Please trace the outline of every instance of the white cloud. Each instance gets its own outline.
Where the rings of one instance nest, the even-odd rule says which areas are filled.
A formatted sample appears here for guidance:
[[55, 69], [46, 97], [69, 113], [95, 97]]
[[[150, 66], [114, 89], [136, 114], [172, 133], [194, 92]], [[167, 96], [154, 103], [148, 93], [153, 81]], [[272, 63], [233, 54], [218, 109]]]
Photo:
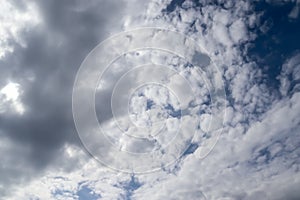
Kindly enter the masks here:
[[14, 45], [12, 45], [12, 41], [25, 48], [26, 43], [23, 39], [22, 32], [27, 30], [32, 27], [40, 23], [41, 18], [39, 14], [38, 10], [35, 4], [31, 1], [26, 4], [25, 8], [21, 9], [16, 6], [10, 1], [1, 1], [0, 6], [0, 39], [1, 37], [0, 44], [0, 59], [4, 57], [8, 52], [12, 53], [14, 49]]
[[278, 78], [281, 84], [280, 87], [280, 91], [283, 96], [285, 96], [289, 94], [293, 94], [295, 92], [299, 91], [300, 87], [299, 81], [300, 79], [300, 54], [296, 54], [296, 55], [286, 61], [282, 67], [282, 71]]
[[[191, 195], [196, 187], [198, 191], [205, 193], [208, 199], [237, 199], [241, 198], [246, 199], [252, 199], [256, 197], [268, 199], [280, 199], [288, 195], [290, 189], [300, 184], [300, 177], [296, 175], [298, 164], [297, 152], [299, 152], [299, 137], [296, 132], [299, 128], [299, 100], [300, 96], [298, 92], [292, 99], [285, 99], [274, 104], [272, 109], [266, 113], [263, 121], [254, 123], [249, 130], [245, 133], [238, 128], [228, 127], [228, 130], [237, 134], [234, 138], [228, 133], [224, 133], [221, 139], [211, 154], [203, 160], [197, 159], [193, 154], [186, 158], [179, 166], [179, 170], [175, 175], [167, 174], [159, 177], [164, 177], [167, 179], [152, 183], [149, 180], [149, 185], [145, 185], [138, 190], [136, 196], [140, 200], [152, 193], [156, 193], [150, 199], [159, 199], [177, 191], [184, 190], [189, 191]], [[271, 156], [260, 162], [255, 151], [267, 148]], [[290, 113], [284, 120], [280, 117], [286, 113]], [[146, 175], [140, 180], [146, 179]], [[199, 197], [196, 195], [190, 198]]]
[[20, 85], [16, 83], [10, 82], [0, 90], [0, 113], [3, 113], [12, 111], [22, 115], [25, 111], [24, 105], [23, 105], [21, 101], [20, 96], [22, 94], [22, 90], [20, 89]]

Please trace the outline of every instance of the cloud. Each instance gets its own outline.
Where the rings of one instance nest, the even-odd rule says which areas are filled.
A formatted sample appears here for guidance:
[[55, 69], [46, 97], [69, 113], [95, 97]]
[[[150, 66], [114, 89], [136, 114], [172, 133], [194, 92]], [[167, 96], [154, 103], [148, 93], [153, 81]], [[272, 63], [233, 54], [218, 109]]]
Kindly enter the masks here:
[[[212, 153], [203, 160], [197, 159], [197, 150], [191, 154], [180, 164], [178, 172], [174, 174], [168, 174], [160, 175], [160, 180], [151, 182], [148, 180], [149, 185], [142, 186], [136, 193], [137, 199], [144, 199], [147, 195], [155, 193], [151, 199], [159, 199], [170, 194], [171, 191], [186, 190], [191, 195], [194, 190], [205, 193], [208, 199], [226, 198], [233, 199], [252, 199], [256, 197], [270, 199], [288, 198], [289, 188], [293, 188], [299, 185], [299, 176], [292, 178], [297, 172], [299, 137], [296, 132], [299, 128], [299, 114], [297, 110], [299, 106], [299, 92], [292, 98], [283, 100], [274, 104], [271, 110], [266, 113], [263, 121], [254, 123], [249, 130], [243, 133], [238, 126], [229, 128], [229, 133], [223, 134], [219, 142]], [[284, 120], [280, 118], [285, 113], [290, 113], [289, 117]], [[200, 196], [195, 193], [192, 199]], [[140, 181], [147, 180], [145, 175]], [[282, 193], [280, 198], [278, 193]], [[290, 196], [298, 195], [294, 193]]]
[[22, 35], [23, 32], [26, 32], [25, 28], [29, 29], [34, 27], [40, 23], [39, 18], [40, 18], [40, 14], [37, 9], [35, 4], [31, 2], [24, 4], [21, 3], [22, 6], [16, 6], [14, 2], [9, 2], [5, 1], [1, 2], [0, 19], [1, 23], [0, 28], [0, 34], [1, 38], [0, 45], [0, 58], [4, 58], [7, 53], [11, 53], [14, 51], [14, 47], [15, 43], [25, 48], [26, 44]]
[[[0, 43], [2, 49], [0, 83], [1, 93], [0, 116], [0, 154], [2, 159], [0, 167], [0, 196], [9, 195], [8, 199], [79, 199], [88, 194], [90, 198], [117, 199], [252, 199], [299, 199], [299, 139], [299, 53], [286, 57], [277, 74], [278, 88], [271, 88], [265, 80], [269, 75], [260, 65], [260, 60], [249, 55], [251, 45], [259, 40], [262, 31], [266, 36], [273, 27], [261, 19], [262, 13], [256, 10], [256, 5], [246, 1], [219, 1], [215, 3], [186, 1], [152, 1], [145, 5], [139, 1], [128, 3], [121, 1], [77, 1], [71, 4], [66, 1], [54, 1], [4, 3], [6, 10], [18, 10], [23, 17], [15, 19], [19, 14], [6, 15], [12, 25], [4, 27], [4, 42]], [[158, 50], [141, 50], [125, 54], [113, 63], [98, 85], [96, 96], [96, 107], [99, 122], [109, 134], [111, 140], [119, 149], [142, 153], [146, 150], [158, 148], [172, 139], [173, 133], [182, 128], [175, 143], [170, 143], [170, 158], [180, 155], [177, 162], [172, 165], [160, 165], [160, 171], [146, 174], [125, 173], [117, 172], [99, 164], [86, 153], [76, 135], [71, 108], [71, 95], [74, 78], [83, 59], [98, 43], [113, 33], [140, 26], [160, 26], [184, 33], [201, 45], [208, 53], [194, 52], [193, 46], [183, 54], [194, 62], [192, 66], [178, 56]], [[108, 153], [107, 160], [112, 159], [123, 168], [141, 163], [146, 167], [164, 164], [164, 153], [155, 156], [159, 162], [151, 162], [143, 156], [117, 157], [112, 149], [107, 148], [108, 142], [95, 137], [93, 141], [96, 147], [100, 146]], [[171, 65], [181, 76], [146, 68], [123, 78], [123, 73], [134, 65], [149, 63]], [[125, 89], [132, 88], [136, 82], [150, 79], [152, 77], [159, 79], [174, 91], [179, 97], [158, 86], [144, 86], [134, 94]], [[160, 120], [166, 120], [166, 126], [162, 129], [165, 135], [157, 136], [146, 128]], [[223, 134], [219, 135], [222, 125], [223, 105], [220, 97], [223, 80], [227, 95]], [[131, 135], [152, 137], [151, 142], [131, 140], [121, 131], [120, 126]], [[150, 44], [152, 40], [164, 44], [160, 34], [152, 34], [152, 38], [140, 40], [144, 44]], [[192, 98], [183, 83], [185, 79], [194, 87], [193, 94], [198, 98]], [[11, 111], [16, 105], [16, 101], [26, 109], [22, 115]], [[134, 39], [129, 37], [115, 49], [120, 49]], [[126, 118], [127, 108], [123, 102], [130, 104], [131, 119]], [[119, 90], [115, 97], [110, 96], [119, 80]], [[211, 103], [210, 89], [214, 89], [216, 104]], [[115, 113], [110, 108], [112, 99], [118, 105]], [[135, 129], [129, 121], [135, 122], [145, 129]], [[219, 72], [210, 69], [213, 62], [218, 66]], [[133, 95], [132, 101], [126, 102], [128, 93]], [[120, 123], [119, 128], [112, 117], [117, 112], [116, 119]], [[188, 138], [196, 129], [196, 134], [192, 141]], [[6, 34], [11, 30], [17, 30], [15, 35]], [[10, 82], [14, 84], [9, 90], [5, 89]], [[222, 76], [224, 80], [214, 77], [217, 73]], [[35, 16], [38, 21], [30, 21]], [[265, 28], [257, 29], [265, 23]], [[218, 143], [211, 149], [219, 137]], [[20, 94], [14, 94], [18, 89]], [[181, 122], [180, 128], [176, 126]]]
[[25, 111], [24, 106], [20, 101], [19, 97], [21, 92], [20, 89], [20, 85], [16, 83], [8, 83], [7, 85], [0, 90], [0, 98], [1, 96], [0, 107], [1, 113], [6, 112], [8, 112], [8, 110], [11, 110], [18, 113], [22, 115], [24, 112]]
[[[28, 178], [33, 178], [52, 165], [61, 152], [65, 144], [75, 144], [80, 145], [73, 123], [71, 108], [71, 99], [72, 87], [76, 72], [87, 53], [105, 37], [112, 33], [113, 29], [107, 28], [115, 23], [119, 24], [118, 16], [122, 14], [121, 9], [122, 2], [104, 2], [94, 1], [83, 5], [80, 1], [70, 4], [65, 1], [54, 1], [22, 2], [7, 3], [2, 2], [6, 5], [2, 9], [7, 8], [6, 12], [0, 12], [8, 19], [2, 19], [11, 24], [6, 26], [1, 23], [4, 36], [4, 43], [1, 43], [1, 48], [7, 48], [7, 44], [14, 44], [12, 53], [5, 52], [5, 56], [1, 57], [1, 89], [6, 87], [9, 82], [18, 84], [22, 93], [17, 99], [27, 108], [22, 116], [10, 112], [5, 108], [5, 112], [0, 113], [0, 125], [1, 141], [7, 141], [1, 149], [1, 157], [5, 156], [6, 160], [0, 167], [1, 171], [0, 190], [1, 196], [11, 192], [10, 186], [28, 181]], [[67, 168], [77, 166], [65, 163]], [[11, 102], [12, 107], [20, 104]], [[4, 94], [9, 95], [4, 89]], [[9, 92], [14, 91], [10, 88]]]
[[294, 93], [299, 91], [300, 70], [300, 54], [297, 54], [285, 62], [282, 68], [281, 74], [278, 77], [279, 80], [281, 84], [280, 87], [280, 91], [283, 96], [290, 95], [294, 94]]

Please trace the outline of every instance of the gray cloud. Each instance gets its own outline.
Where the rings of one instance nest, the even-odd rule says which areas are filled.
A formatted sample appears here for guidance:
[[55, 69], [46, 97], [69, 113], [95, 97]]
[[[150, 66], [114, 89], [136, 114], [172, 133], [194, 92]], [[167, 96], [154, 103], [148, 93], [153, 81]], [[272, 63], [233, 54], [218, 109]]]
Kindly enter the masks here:
[[[11, 145], [17, 149], [11, 148], [9, 152], [0, 152], [6, 154], [7, 162], [2, 164], [0, 168], [0, 185], [5, 184], [8, 188], [11, 183], [17, 183], [22, 179], [38, 173], [59, 156], [60, 150], [65, 143], [79, 144], [73, 123], [71, 107], [71, 99], [73, 82], [78, 68], [89, 51], [96, 46], [99, 42], [110, 34], [113, 28], [108, 26], [117, 26], [121, 15], [123, 1], [94, 1], [86, 2], [80, 1], [73, 2], [72, 1], [37, 1], [42, 23], [33, 29], [23, 30], [20, 35], [26, 43], [25, 48], [15, 43], [13, 52], [1, 60], [1, 86], [5, 85], [8, 80], [19, 83], [23, 92], [20, 99], [27, 109], [23, 116], [8, 112], [0, 114], [0, 137], [9, 139]], [[26, 9], [26, 1], [13, 1], [18, 10]], [[0, 194], [3, 195], [4, 189], [0, 188]], [[19, 166], [12, 166], [17, 162]], [[29, 79], [34, 76], [34, 80]], [[9, 191], [6, 187], [5, 191]]]

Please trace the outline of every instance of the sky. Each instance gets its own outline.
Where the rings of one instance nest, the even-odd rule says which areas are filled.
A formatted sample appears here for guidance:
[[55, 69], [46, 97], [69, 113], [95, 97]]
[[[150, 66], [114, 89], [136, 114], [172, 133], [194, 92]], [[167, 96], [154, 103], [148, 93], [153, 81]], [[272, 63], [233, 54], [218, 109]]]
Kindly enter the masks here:
[[249, 200], [259, 199], [282, 200], [296, 200], [300, 199], [300, 0], [257, 0], [253, 1], [215, 0], [152, 0], [148, 1], [130, 0], [17, 0], [0, 0], [0, 199], [10, 200], [87, 200], [108, 199], [133, 200], [184, 199]]

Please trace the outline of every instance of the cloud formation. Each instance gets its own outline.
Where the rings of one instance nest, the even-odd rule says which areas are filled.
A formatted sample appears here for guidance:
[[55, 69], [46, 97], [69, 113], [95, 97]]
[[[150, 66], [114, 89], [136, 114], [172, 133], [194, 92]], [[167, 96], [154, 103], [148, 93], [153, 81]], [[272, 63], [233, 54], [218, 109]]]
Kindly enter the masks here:
[[[0, 92], [0, 196], [6, 199], [117, 199], [252, 199], [298, 199], [300, 195], [298, 190], [300, 182], [299, 169], [299, 123], [300, 97], [299, 93], [300, 59], [297, 40], [283, 53], [283, 27], [268, 8], [284, 9], [281, 20], [295, 24], [299, 21], [298, 9], [299, 3], [295, 1], [282, 1], [258, 3], [227, 1], [206, 2], [182, 1], [150, 1], [146, 5], [142, 2], [110, 1], [70, 2], [56, 1], [14, 1], [1, 4], [1, 19], [0, 32]], [[163, 132], [177, 130], [176, 125], [182, 120], [181, 142], [198, 127], [193, 141], [185, 141], [186, 150], [173, 165], [162, 166], [160, 170], [150, 174], [122, 173], [103, 166], [90, 157], [83, 147], [77, 135], [72, 116], [72, 89], [77, 70], [88, 53], [100, 42], [118, 31], [147, 26], [161, 27], [184, 33], [205, 49], [208, 54], [185, 52], [196, 65], [192, 66], [178, 56], [156, 50], [141, 50], [126, 53], [114, 62], [98, 85], [96, 97], [96, 107], [99, 121], [107, 131], [113, 143], [120, 148], [140, 153], [145, 151], [144, 147], [159, 148], [170, 137], [158, 138], [146, 129], [138, 131], [131, 126], [130, 119], [143, 128], [165, 119], [167, 125]], [[123, 72], [135, 66], [150, 62], [169, 65], [194, 86], [194, 93], [199, 99], [187, 98], [187, 89], [182, 86], [180, 77], [171, 73], [144, 69], [122, 78]], [[175, 96], [158, 86], [145, 86], [135, 92], [128, 106], [124, 106], [125, 89], [133, 86], [136, 81], [147, 80], [148, 77], [158, 77], [183, 100], [178, 103]], [[211, 105], [210, 87], [206, 88], [205, 78], [217, 87], [224, 83], [226, 95], [226, 117], [223, 125], [219, 104]], [[149, 135], [158, 141], [154, 143], [134, 143], [118, 132], [115, 120], [130, 134], [141, 136]], [[197, 68], [208, 69], [213, 62], [218, 66], [222, 79], [215, 78], [214, 73], [200, 78]], [[112, 120], [114, 112], [110, 109], [114, 85], [121, 80], [115, 99], [117, 118]], [[267, 53], [257, 50], [274, 43], [279, 47]], [[120, 166], [130, 166], [132, 160], [120, 159]], [[219, 138], [213, 150], [204, 148]], [[128, 43], [118, 43], [119, 49], [134, 40], [128, 36]], [[148, 40], [165, 41], [154, 34]], [[274, 64], [274, 55], [285, 55]], [[125, 116], [128, 107], [131, 114], [129, 120]], [[175, 145], [169, 151], [176, 152], [179, 148]], [[220, 113], [210, 122], [211, 115]], [[220, 137], [218, 131], [222, 125], [223, 131]], [[149, 160], [144, 159], [143, 164], [150, 165]], [[142, 42], [149, 44], [145, 37]], [[107, 144], [101, 141], [104, 148]]]

